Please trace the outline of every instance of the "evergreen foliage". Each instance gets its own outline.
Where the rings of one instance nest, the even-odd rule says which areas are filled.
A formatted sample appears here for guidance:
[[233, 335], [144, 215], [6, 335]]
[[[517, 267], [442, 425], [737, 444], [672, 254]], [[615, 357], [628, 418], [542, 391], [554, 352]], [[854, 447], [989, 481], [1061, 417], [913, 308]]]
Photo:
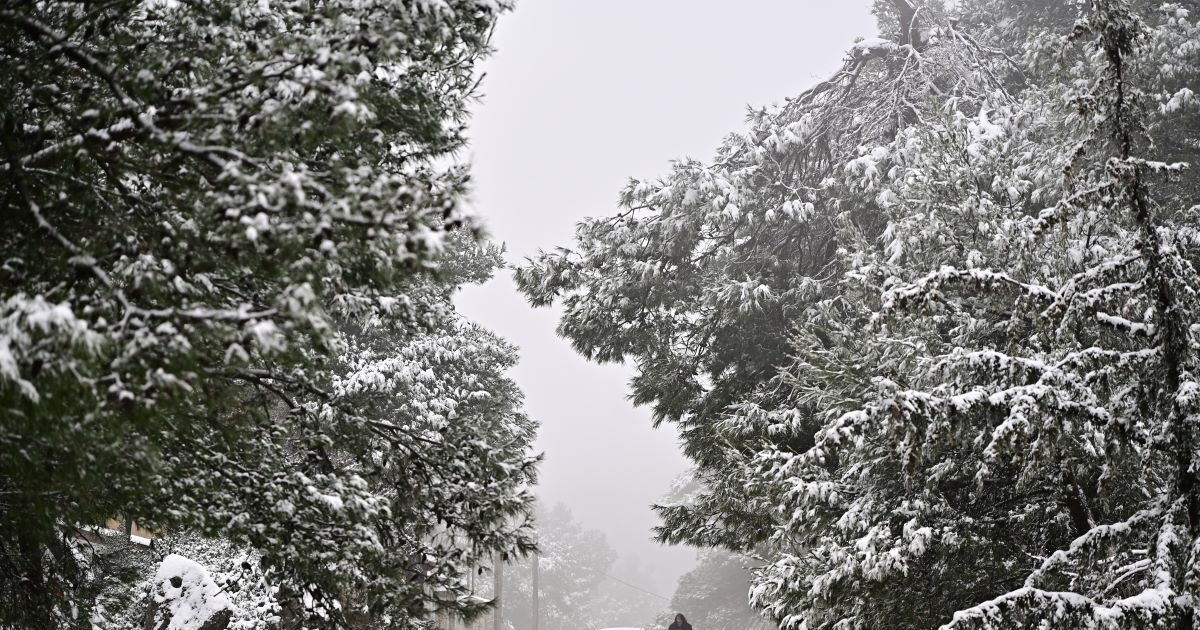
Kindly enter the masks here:
[[563, 303], [560, 331], [589, 359], [634, 362], [633, 400], [653, 406], [656, 420], [676, 422], [704, 487], [695, 497], [661, 507], [660, 539], [765, 554], [769, 562], [755, 574], [750, 600], [785, 628], [1192, 628], [1197, 619], [1200, 531], [1196, 482], [1200, 263], [1195, 175], [1186, 166], [1197, 155], [1194, 81], [1200, 74], [1200, 34], [1192, 6], [1123, 0], [1069, 1], [971, 0], [944, 6], [896, 0], [880, 7], [883, 38], [856, 43], [839, 73], [776, 108], [752, 112], [749, 131], [728, 137], [711, 163], [680, 162], [659, 182], [632, 182], [621, 197], [621, 213], [580, 224], [576, 249], [544, 253], [518, 271], [518, 283], [533, 304]]
[[455, 161], [477, 79], [472, 72], [506, 0], [447, 0], [438, 2], [117, 0], [103, 3], [0, 2], [0, 419], [0, 626], [35, 628], [90, 627], [98, 577], [108, 575], [80, 552], [79, 529], [124, 514], [163, 532], [194, 531], [251, 550], [275, 592], [284, 625], [406, 627], [422, 623], [439, 604], [469, 615], [480, 608], [463, 583], [478, 559], [528, 552], [533, 425], [520, 411], [520, 394], [502, 374], [515, 360], [513, 347], [455, 314], [449, 300], [458, 285], [483, 279], [499, 264], [499, 252], [474, 244], [477, 222], [459, 207], [469, 179]]

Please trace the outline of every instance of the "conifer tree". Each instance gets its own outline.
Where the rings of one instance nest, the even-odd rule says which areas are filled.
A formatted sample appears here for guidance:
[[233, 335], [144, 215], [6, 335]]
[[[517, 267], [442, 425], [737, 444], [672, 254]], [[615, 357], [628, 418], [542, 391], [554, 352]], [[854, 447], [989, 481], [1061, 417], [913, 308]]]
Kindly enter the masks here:
[[680, 163], [660, 183], [631, 183], [618, 215], [580, 225], [577, 249], [544, 254], [521, 270], [518, 281], [533, 303], [564, 302], [561, 330], [590, 359], [635, 361], [634, 399], [655, 405], [658, 420], [676, 421], [707, 489], [691, 501], [663, 507], [661, 539], [740, 550], [764, 550], [771, 562], [757, 573], [750, 600], [786, 628], [1053, 627], [1191, 627], [1195, 538], [1190, 518], [1197, 318], [1195, 179], [1184, 166], [1197, 116], [1188, 78], [1198, 69], [1195, 20], [1184, 6], [1112, 1], [1037, 3], [979, 0], [942, 7], [898, 0], [883, 17], [884, 38], [858, 42], [840, 72], [778, 108], [753, 116], [750, 132], [729, 138], [710, 164]]
[[292, 2], [119, 0], [105, 3], [0, 2], [0, 440], [0, 624], [36, 628], [88, 627], [97, 567], [76, 532], [120, 515], [161, 531], [193, 530], [254, 549], [291, 622], [335, 626], [365, 614], [375, 628], [419, 624], [438, 601], [471, 612], [479, 606], [460, 596], [473, 558], [523, 552], [532, 544], [525, 520], [533, 461], [528, 453], [533, 427], [519, 411], [520, 395], [501, 373], [514, 360], [511, 346], [454, 315], [449, 297], [459, 283], [490, 273], [496, 255], [469, 244], [478, 224], [460, 208], [468, 174], [450, 158], [464, 145], [465, 109], [477, 86], [472, 64], [487, 52], [491, 28], [510, 3], [485, 0], [426, 2]]

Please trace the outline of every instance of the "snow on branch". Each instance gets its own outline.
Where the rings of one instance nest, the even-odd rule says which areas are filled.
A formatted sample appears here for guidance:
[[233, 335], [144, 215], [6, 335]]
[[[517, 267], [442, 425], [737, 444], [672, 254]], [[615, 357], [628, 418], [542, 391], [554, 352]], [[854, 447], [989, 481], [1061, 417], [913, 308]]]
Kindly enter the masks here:
[[1151, 523], [1163, 514], [1164, 500], [1160, 497], [1147, 507], [1140, 510], [1131, 516], [1119, 522], [1099, 525], [1073, 540], [1067, 548], [1058, 550], [1045, 559], [1039, 567], [1027, 576], [1023, 586], [1033, 588], [1051, 571], [1067, 565], [1077, 559], [1078, 554], [1093, 550], [1102, 545], [1111, 543], [1115, 539], [1125, 538], [1147, 523]]
[[942, 626], [939, 630], [955, 630], [963, 628], [979, 628], [984, 629], [1013, 627], [1013, 622], [1031, 624], [1036, 620], [1048, 627], [1068, 627], [1083, 630], [1104, 630], [1128, 627], [1135, 627], [1170, 614], [1176, 594], [1169, 590], [1150, 588], [1130, 597], [1118, 600], [1110, 605], [1103, 605], [1090, 598], [1075, 592], [1052, 591], [1023, 587], [954, 614], [952, 621]]
[[882, 313], [900, 309], [919, 298], [931, 302], [945, 302], [945, 297], [939, 290], [952, 282], [976, 284], [995, 287], [1000, 286], [1008, 286], [1017, 288], [1024, 294], [1039, 300], [1052, 303], [1060, 299], [1060, 294], [1047, 286], [1019, 281], [1006, 272], [987, 269], [965, 269], [948, 266], [944, 266], [930, 273], [914, 282], [889, 288], [882, 295]]

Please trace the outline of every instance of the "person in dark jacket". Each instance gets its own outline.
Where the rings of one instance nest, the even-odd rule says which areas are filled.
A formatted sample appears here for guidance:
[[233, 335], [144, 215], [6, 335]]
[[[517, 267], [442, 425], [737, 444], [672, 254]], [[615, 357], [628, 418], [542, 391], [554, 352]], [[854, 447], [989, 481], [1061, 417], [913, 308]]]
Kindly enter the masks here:
[[692, 630], [692, 626], [687, 621], [683, 614], [677, 614], [675, 617], [674, 622], [670, 625], [669, 630]]

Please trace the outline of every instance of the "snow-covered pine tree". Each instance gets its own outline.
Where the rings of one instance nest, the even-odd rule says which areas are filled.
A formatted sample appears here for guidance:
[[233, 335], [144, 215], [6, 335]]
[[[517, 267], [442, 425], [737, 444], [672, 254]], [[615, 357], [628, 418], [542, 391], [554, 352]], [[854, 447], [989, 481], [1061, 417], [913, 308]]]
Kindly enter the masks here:
[[[448, 296], [456, 284], [493, 267], [495, 256], [444, 243], [449, 230], [476, 226], [458, 207], [468, 176], [447, 157], [462, 147], [467, 103], [474, 90], [473, 62], [486, 52], [490, 28], [510, 3], [485, 0], [436, 2], [193, 2], [120, 0], [103, 3], [7, 3], [0, 7], [0, 213], [0, 418], [0, 624], [54, 628], [88, 625], [93, 570], [74, 553], [76, 529], [121, 514], [166, 531], [189, 529], [253, 547], [292, 619], [311, 625], [342, 624], [366, 608], [374, 627], [409, 625], [444, 591], [461, 594], [461, 575], [472, 558], [527, 550], [531, 539], [522, 524], [532, 463], [527, 452], [532, 428], [518, 411], [519, 395], [499, 372], [513, 360], [511, 347], [453, 315]], [[448, 256], [477, 262], [438, 272]], [[410, 407], [379, 398], [412, 395]], [[459, 449], [460, 458], [425, 456]]]
[[[664, 508], [663, 539], [741, 549], [765, 544], [776, 561], [759, 574], [752, 599], [788, 628], [929, 628], [949, 621], [1029, 627], [1044, 619], [1054, 627], [1144, 625], [1189, 614], [1186, 541], [1159, 549], [1146, 527], [1157, 533], [1185, 475], [1170, 427], [1183, 426], [1162, 401], [1190, 404], [1188, 378], [1195, 353], [1195, 183], [1176, 167], [1138, 157], [1150, 138], [1172, 140], [1176, 159], [1196, 150], [1170, 131], [1194, 138], [1194, 103], [1186, 81], [1197, 69], [1195, 22], [1181, 5], [1057, 3], [988, 1], [955, 3], [955, 15], [901, 1], [885, 29], [894, 39], [862, 41], [851, 50], [845, 71], [780, 108], [752, 117], [752, 132], [729, 139], [711, 165], [681, 164], [659, 184], [631, 184], [620, 215], [580, 226], [578, 250], [544, 255], [521, 271], [520, 284], [535, 304], [564, 300], [562, 331], [589, 358], [637, 361], [634, 398], [657, 405], [658, 418], [680, 421], [687, 449], [711, 489], [691, 504]], [[1154, 557], [1173, 564], [1170, 591], [1150, 584]], [[1146, 276], [1158, 273], [1175, 293], [1169, 317]], [[1130, 191], [1154, 188], [1142, 219]], [[1176, 387], [1170, 381], [1165, 355], [1182, 360]], [[1179, 316], [1172, 355], [1162, 325]], [[1113, 43], [1140, 28], [1137, 46]], [[1153, 274], [1147, 247], [1163, 260]], [[799, 143], [778, 142], [806, 129]]]
[[[857, 249], [860, 262], [845, 284], [850, 297], [801, 326], [796, 345], [800, 359], [789, 380], [801, 404], [828, 414], [815, 448], [803, 454], [762, 454], [762, 474], [780, 480], [781, 508], [797, 509], [779, 543], [794, 550], [763, 574], [755, 599], [792, 623], [929, 627], [999, 588], [1014, 593], [957, 618], [1003, 627], [1028, 627], [1042, 621], [1056, 627], [1144, 627], [1172, 616], [1138, 591], [1138, 573], [1150, 568], [1142, 538], [1122, 551], [1109, 536], [1144, 518], [1145, 499], [1170, 485], [1162, 454], [1147, 448], [1156, 419], [1139, 410], [1162, 374], [1139, 362], [1149, 349], [1111, 334], [1109, 312], [1138, 310], [1130, 280], [1145, 272], [1135, 261], [1140, 231], [1133, 215], [1114, 211], [1106, 143], [1112, 114], [1078, 106], [1105, 101], [1100, 87], [1090, 87], [1083, 98], [1071, 93], [1105, 68], [1099, 59], [1069, 52], [1071, 81], [1022, 91], [1017, 110], [991, 104], [974, 118], [924, 125], [917, 132], [918, 151], [885, 179], [898, 189], [881, 250]], [[1104, 538], [1103, 573], [1044, 574], [1030, 559], [1050, 557], [1057, 566], [1077, 539]], [[1193, 37], [1195, 28], [1170, 6], [1155, 13], [1149, 50]], [[1126, 65], [1126, 80], [1153, 73], [1144, 59]], [[1045, 290], [1055, 291], [1059, 306], [1047, 310]], [[1044, 223], [1058, 212], [1066, 217], [1051, 230]], [[1171, 54], [1174, 63], [1188, 62], [1188, 55]], [[1040, 211], [1057, 196], [1057, 210]]]
[[[1111, 330], [1121, 316], [1147, 312], [1137, 296], [1139, 229], [1132, 214], [1120, 212], [1109, 165], [1106, 96], [1090, 79], [1108, 67], [1091, 49], [1068, 46], [1060, 53], [1059, 79], [1043, 87], [1029, 86], [1013, 101], [996, 99], [970, 118], [959, 113], [914, 128], [907, 156], [888, 146], [879, 155], [897, 166], [874, 185], [895, 190], [895, 202], [882, 209], [890, 219], [878, 248], [868, 243], [849, 249], [844, 295], [815, 310], [796, 335], [797, 364], [783, 380], [796, 396], [796, 405], [773, 413], [746, 407], [747, 421], [781, 424], [814, 408], [825, 417], [814, 448], [802, 453], [763, 451], [760, 475], [778, 481], [779, 509], [792, 512], [776, 542], [789, 552], [763, 574], [754, 598], [786, 622], [851, 627], [931, 627], [999, 591], [1034, 588], [1037, 558], [1051, 557], [1080, 536], [1105, 536], [1110, 530], [1095, 527], [1140, 515], [1147, 496], [1170, 484], [1161, 453], [1149, 447], [1154, 418], [1144, 418], [1147, 395], [1161, 376], [1152, 368], [1152, 350]], [[1041, 590], [1054, 586], [1093, 597], [1098, 608], [1128, 594], [1145, 563], [1109, 556], [1119, 587], [1092, 573], [1059, 583], [1042, 574]], [[1151, 13], [1149, 50], [1189, 36], [1196, 28], [1168, 7]], [[1119, 623], [1117, 614], [1095, 623], [1084, 610], [1058, 617], [1037, 608], [1006, 623], [1025, 628], [1047, 619], [1057, 628]], [[1143, 58], [1125, 69], [1127, 81], [1154, 74]], [[1132, 615], [1125, 625], [1145, 626], [1147, 617]]]
[[[1192, 628], [1200, 619], [1196, 598], [1200, 590], [1200, 500], [1197, 423], [1200, 419], [1200, 271], [1200, 241], [1196, 238], [1200, 215], [1192, 187], [1188, 205], [1178, 206], [1165, 191], [1189, 164], [1156, 160], [1153, 128], [1164, 124], [1155, 114], [1175, 112], [1181, 92], [1149, 91], [1170, 84], [1177, 74], [1196, 75], [1198, 30], [1186, 8], [1170, 4], [1141, 12], [1128, 0], [1095, 0], [1068, 40], [1084, 47], [1069, 94], [1078, 111], [1072, 169], [1061, 201], [1037, 214], [1033, 235], [1040, 239], [1087, 224], [1094, 248], [1059, 252], [1058, 264], [1075, 272], [1067, 277], [1031, 278], [1030, 296], [1043, 306], [1036, 321], [1042, 337], [1021, 352], [1000, 352], [986, 362], [1018, 383], [996, 378], [958, 395], [962, 401], [984, 393], [986, 398], [966, 404], [992, 406], [1004, 419], [975, 439], [986, 446], [979, 478], [987, 477], [987, 458], [1006, 459], [1021, 469], [1021, 482], [1068, 483], [1081, 478], [1095, 486], [1076, 490], [1082, 508], [1074, 539], [1030, 568], [1021, 587], [956, 614], [948, 627], [1024, 627], [1035, 621], [1050, 627], [1109, 628]], [[924, 296], [936, 281], [894, 287], [894, 295]], [[1115, 511], [1110, 498], [1123, 494], [1127, 502]]]

